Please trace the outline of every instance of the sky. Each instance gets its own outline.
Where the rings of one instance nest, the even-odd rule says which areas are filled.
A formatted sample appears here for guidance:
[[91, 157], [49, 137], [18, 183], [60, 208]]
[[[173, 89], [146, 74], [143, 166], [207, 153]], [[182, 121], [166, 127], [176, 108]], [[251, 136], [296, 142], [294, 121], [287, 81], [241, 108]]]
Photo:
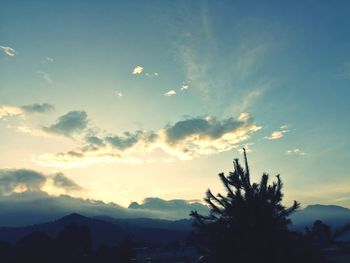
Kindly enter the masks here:
[[350, 86], [350, 1], [165, 1], [89, 1], [0, 0], [0, 177], [6, 178], [7, 185], [0, 188], [1, 194], [6, 195], [33, 190], [32, 179], [28, 177], [28, 170], [45, 176], [38, 184], [41, 190], [53, 195], [65, 194], [128, 206], [133, 201], [139, 202], [148, 197], [167, 199], [202, 200], [208, 187], [217, 192], [223, 192], [217, 173], [231, 171], [233, 158], [242, 158], [241, 147], [247, 149], [253, 181], [258, 181], [263, 172], [269, 173], [272, 179], [279, 173], [284, 183], [285, 202], [300, 201], [303, 206], [316, 203], [340, 205], [350, 207], [349, 140]]

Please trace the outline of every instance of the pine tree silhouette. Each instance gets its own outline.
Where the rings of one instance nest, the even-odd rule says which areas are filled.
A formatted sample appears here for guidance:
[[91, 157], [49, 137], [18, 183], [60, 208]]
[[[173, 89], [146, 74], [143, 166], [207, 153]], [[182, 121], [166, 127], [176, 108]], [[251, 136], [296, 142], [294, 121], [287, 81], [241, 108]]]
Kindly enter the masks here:
[[291, 207], [285, 207], [282, 203], [282, 182], [278, 174], [277, 179], [273, 184], [268, 184], [269, 174], [263, 174], [259, 183], [250, 183], [250, 173], [245, 149], [244, 148], [245, 170], [240, 165], [238, 159], [234, 159], [234, 171], [227, 176], [220, 172], [219, 176], [227, 192], [226, 196], [219, 194], [215, 196], [210, 190], [207, 191], [205, 200], [210, 207], [209, 216], [201, 215], [195, 211], [190, 212], [194, 220], [196, 239], [202, 252], [205, 256], [207, 262], [224, 263], [228, 262], [247, 263], [267, 262], [271, 263], [292, 262], [318, 262], [325, 262], [322, 254], [316, 249], [312, 247], [302, 235], [289, 230], [287, 226], [291, 223], [289, 216], [299, 208], [299, 203], [295, 201]]

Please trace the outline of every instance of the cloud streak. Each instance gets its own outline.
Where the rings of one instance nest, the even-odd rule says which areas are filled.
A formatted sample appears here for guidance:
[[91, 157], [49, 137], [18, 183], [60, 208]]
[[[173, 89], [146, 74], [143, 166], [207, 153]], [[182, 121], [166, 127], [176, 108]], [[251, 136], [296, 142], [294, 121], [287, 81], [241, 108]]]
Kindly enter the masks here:
[[36, 72], [49, 84], [52, 84], [53, 82], [53, 81], [50, 74], [46, 72], [40, 71]]
[[296, 149], [288, 150], [287, 149], [286, 154], [289, 155], [297, 155], [302, 156], [306, 155], [306, 153], [298, 148], [294, 148]]

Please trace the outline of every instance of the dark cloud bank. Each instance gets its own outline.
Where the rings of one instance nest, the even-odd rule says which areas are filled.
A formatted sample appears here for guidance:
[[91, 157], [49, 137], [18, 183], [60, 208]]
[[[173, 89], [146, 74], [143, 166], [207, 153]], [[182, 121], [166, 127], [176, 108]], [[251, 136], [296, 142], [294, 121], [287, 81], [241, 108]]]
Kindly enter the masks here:
[[210, 118], [193, 118], [177, 122], [173, 125], [166, 128], [166, 132], [169, 143], [175, 143], [188, 137], [192, 135], [198, 135], [202, 137], [206, 137], [212, 139], [216, 139], [222, 137], [226, 133], [231, 132], [238, 129], [238, 128], [243, 127], [245, 123], [242, 121], [235, 120], [234, 118], [229, 118], [222, 121], [218, 121], [214, 117]]
[[77, 198], [68, 195], [52, 196], [42, 190], [43, 186], [50, 180], [54, 186], [67, 192], [82, 191], [82, 187], [61, 173], [57, 173], [52, 175], [46, 175], [36, 171], [25, 169], [1, 169], [0, 174], [0, 226], [18, 226], [45, 222], [53, 220], [71, 213], [77, 213], [89, 216], [108, 216], [118, 218], [154, 218], [175, 220], [177, 219], [188, 218], [191, 210], [197, 210], [201, 212], [207, 212], [207, 207], [199, 203], [194, 203], [183, 200], [172, 200], [168, 201], [157, 198], [146, 198], [142, 204], [132, 203], [128, 209], [113, 203], [106, 203], [94, 200]]
[[74, 135], [72, 134], [78, 133], [82, 131], [87, 127], [88, 121], [88, 117], [86, 112], [84, 111], [71, 111], [64, 115], [63, 115], [57, 119], [56, 123], [50, 126], [44, 127], [43, 126], [43, 130], [49, 133], [60, 134], [60, 135], [69, 136], [67, 137]]

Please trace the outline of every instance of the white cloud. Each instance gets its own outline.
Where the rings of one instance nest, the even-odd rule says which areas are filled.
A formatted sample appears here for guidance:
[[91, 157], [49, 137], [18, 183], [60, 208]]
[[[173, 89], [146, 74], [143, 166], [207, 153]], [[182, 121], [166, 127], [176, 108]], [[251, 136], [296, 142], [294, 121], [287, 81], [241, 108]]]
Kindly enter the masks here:
[[302, 156], [307, 154], [306, 153], [298, 148], [294, 148], [296, 149], [288, 150], [287, 149], [286, 154], [289, 155], [298, 155]]
[[188, 90], [189, 86], [187, 85], [182, 85], [181, 87], [181, 91], [183, 91]]
[[14, 116], [23, 115], [23, 110], [19, 107], [7, 105], [0, 105], [0, 120], [6, 117], [10, 117]]
[[279, 128], [282, 130], [277, 131], [273, 131], [270, 136], [266, 136], [263, 138], [270, 140], [274, 140], [282, 138], [288, 131], [289, 133], [289, 130], [287, 130], [288, 125], [283, 125]]
[[132, 74], [135, 74], [133, 75], [137, 74], [141, 74], [143, 72], [144, 68], [140, 66], [136, 66], [133, 70]]
[[176, 95], [176, 92], [173, 90], [171, 90], [167, 92], [162, 95], [167, 96], [168, 96], [168, 97]]
[[[205, 117], [198, 117], [179, 121], [172, 125], [168, 125], [163, 128], [156, 131], [147, 131], [125, 132], [121, 135], [105, 134], [92, 134], [86, 137], [84, 143], [80, 148], [65, 152], [53, 154], [44, 154], [35, 158], [34, 162], [42, 166], [61, 168], [86, 167], [91, 164], [121, 163], [134, 164], [142, 164], [150, 160], [154, 161], [171, 162], [177, 160], [189, 160], [222, 152], [231, 150], [237, 147], [242, 143], [249, 139], [251, 135], [262, 128], [256, 125], [249, 119], [241, 120], [230, 118], [220, 121], [213, 117], [209, 118]], [[245, 145], [248, 149], [250, 144]]]
[[51, 57], [46, 57], [46, 61], [51, 62], [53, 62], [55, 60]]
[[269, 136], [264, 137], [269, 140], [274, 140], [279, 139], [283, 137], [285, 132], [283, 131], [275, 131]]
[[245, 112], [244, 112], [240, 114], [238, 119], [241, 121], [247, 121], [250, 117], [249, 113]]
[[0, 49], [8, 56], [12, 57], [16, 55], [16, 51], [12, 48], [7, 46], [4, 46], [0, 45]]

